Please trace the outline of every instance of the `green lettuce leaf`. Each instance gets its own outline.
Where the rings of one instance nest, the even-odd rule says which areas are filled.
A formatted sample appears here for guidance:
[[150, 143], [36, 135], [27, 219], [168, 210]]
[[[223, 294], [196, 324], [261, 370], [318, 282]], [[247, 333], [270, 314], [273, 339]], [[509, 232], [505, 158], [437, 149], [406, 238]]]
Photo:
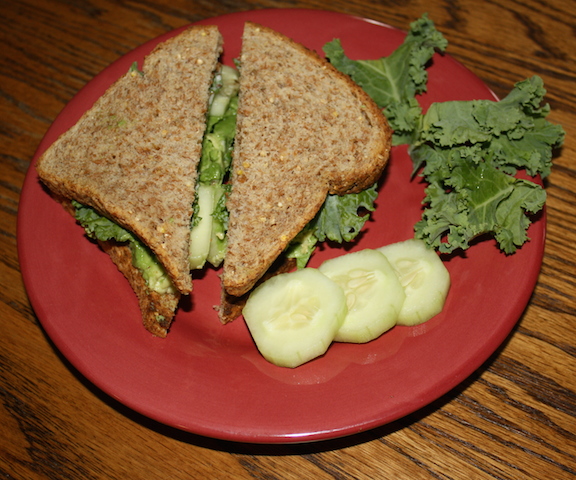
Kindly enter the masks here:
[[543, 179], [550, 173], [553, 151], [563, 144], [564, 132], [561, 126], [552, 124], [545, 119], [550, 110], [548, 105], [542, 105], [545, 92], [541, 77], [534, 76], [517, 84], [507, 97], [500, 101], [481, 100], [434, 103], [421, 119], [417, 139], [409, 148], [415, 172], [422, 168], [421, 174], [429, 184], [426, 190], [425, 207], [421, 221], [415, 225], [415, 235], [445, 253], [468, 248], [472, 239], [485, 234], [493, 235], [501, 250], [508, 254], [512, 253], [528, 239], [526, 232], [531, 221], [529, 215], [539, 212], [543, 207], [546, 197], [545, 190], [534, 181], [515, 178], [517, 170], [524, 170], [531, 178], [539, 174]]
[[102, 216], [91, 207], [85, 206], [73, 200], [72, 203], [75, 208], [75, 218], [84, 228], [88, 237], [102, 241], [106, 241], [113, 240], [119, 243], [137, 241], [133, 234], [120, 226], [106, 217]]
[[352, 60], [346, 56], [340, 41], [336, 39], [326, 44], [323, 49], [328, 60], [338, 69], [349, 76], [364, 89], [380, 108], [384, 109], [387, 118], [394, 132], [393, 141], [395, 145], [409, 143], [413, 137], [416, 125], [422, 109], [414, 97], [426, 91], [428, 77], [426, 66], [436, 51], [444, 52], [447, 47], [447, 42], [425, 13], [421, 18], [411, 24], [410, 30], [403, 43], [390, 56], [372, 60]]
[[335, 195], [328, 195], [322, 207], [316, 216], [291, 243], [285, 251], [287, 258], [296, 258], [298, 268], [304, 267], [315, 250], [317, 243], [328, 240], [340, 243], [352, 241], [360, 232], [369, 217], [369, 213], [375, 210], [374, 203], [378, 195], [376, 183], [367, 189], [357, 194]]
[[337, 195], [328, 195], [322, 208], [312, 222], [312, 226], [314, 234], [319, 241], [329, 240], [340, 243], [352, 241], [358, 234], [370, 216], [359, 214], [364, 210], [370, 212], [375, 211], [374, 202], [377, 197], [377, 186], [375, 183], [373, 186], [357, 194]]
[[97, 240], [104, 241], [108, 241], [112, 240], [119, 243], [127, 243], [132, 253], [132, 263], [141, 273], [149, 289], [161, 293], [174, 293], [176, 290], [164, 268], [149, 248], [144, 245], [141, 241], [130, 232], [109, 219], [101, 215], [92, 208], [81, 204], [75, 201], [72, 201], [75, 211], [75, 218], [84, 229], [88, 237]]
[[318, 243], [318, 239], [315, 235], [311, 224], [308, 224], [292, 241], [288, 246], [284, 253], [287, 258], [292, 258], [296, 259], [296, 265], [298, 269], [306, 267], [307, 263], [314, 252]]

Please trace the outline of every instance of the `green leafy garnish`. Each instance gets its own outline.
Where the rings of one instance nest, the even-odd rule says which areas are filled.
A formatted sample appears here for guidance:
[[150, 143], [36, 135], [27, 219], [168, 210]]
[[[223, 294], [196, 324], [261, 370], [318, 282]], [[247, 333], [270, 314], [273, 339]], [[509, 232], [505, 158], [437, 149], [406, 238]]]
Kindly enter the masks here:
[[415, 236], [443, 253], [451, 253], [458, 249], [467, 249], [474, 238], [487, 234], [495, 238], [501, 250], [509, 255], [528, 240], [527, 231], [532, 215], [542, 210], [546, 198], [545, 190], [534, 180], [516, 178], [519, 170], [531, 177], [539, 176], [544, 178], [550, 174], [553, 150], [562, 145], [565, 134], [561, 126], [550, 123], [546, 118], [550, 111], [549, 105], [542, 103], [546, 92], [541, 77], [535, 76], [517, 84], [508, 96], [500, 101], [482, 100], [433, 103], [424, 114], [416, 97], [426, 91], [427, 74], [426, 68], [435, 51], [444, 52], [448, 44], [425, 14], [419, 19], [413, 23], [404, 43], [389, 56], [375, 60], [353, 61], [346, 57], [338, 40], [325, 44], [324, 51], [332, 64], [359, 84], [383, 110], [394, 131], [394, 145], [406, 144], [413, 163], [413, 176], [419, 173], [428, 184], [421, 219], [415, 226]]
[[531, 181], [516, 178], [501, 171], [486, 163], [477, 164], [464, 160], [451, 168], [451, 177], [443, 182], [439, 181], [433, 182], [426, 188], [426, 199], [427, 207], [424, 211], [421, 220], [415, 224], [415, 236], [426, 241], [428, 245], [438, 249], [442, 253], [450, 253], [459, 248], [465, 250], [474, 238], [487, 233], [493, 234], [503, 252], [512, 253], [528, 239], [526, 231], [530, 223], [526, 213], [536, 213], [543, 207], [546, 196], [542, 187]]
[[545, 92], [541, 78], [536, 76], [517, 84], [507, 97], [499, 101], [482, 100], [435, 103], [421, 119], [418, 138], [409, 148], [415, 171], [422, 167], [422, 175], [429, 184], [424, 201], [426, 205], [422, 218], [415, 226], [415, 235], [445, 253], [468, 248], [472, 239], [483, 234], [492, 234], [504, 253], [512, 253], [528, 239], [526, 232], [530, 222], [528, 215], [542, 210], [546, 197], [544, 189], [533, 181], [515, 178], [515, 174], [521, 169], [531, 176], [539, 175], [544, 178], [550, 173], [553, 150], [562, 144], [564, 133], [562, 128], [547, 121], [549, 105], [541, 106]]
[[393, 141], [394, 145], [410, 143], [422, 111], [415, 96], [426, 91], [428, 78], [426, 67], [436, 51], [444, 51], [447, 46], [447, 41], [440, 32], [436, 30], [434, 24], [425, 14], [421, 18], [411, 24], [411, 28], [403, 43], [390, 56], [372, 60], [352, 60], [346, 56], [340, 41], [336, 39], [326, 44], [323, 48], [327, 58], [336, 68], [348, 75], [365, 90], [379, 107], [385, 110], [387, 118], [394, 132]]

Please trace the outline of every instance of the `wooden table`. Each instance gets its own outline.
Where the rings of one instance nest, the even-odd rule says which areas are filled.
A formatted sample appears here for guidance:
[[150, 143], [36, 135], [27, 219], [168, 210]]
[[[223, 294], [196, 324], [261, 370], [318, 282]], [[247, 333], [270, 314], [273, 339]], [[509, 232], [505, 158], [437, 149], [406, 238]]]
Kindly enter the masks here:
[[[150, 0], [143, 2], [36, 0], [3, 0], [0, 4], [0, 236], [0, 400], [0, 477], [14, 479], [186, 479], [193, 478], [278, 479], [282, 478], [347, 479], [567, 479], [576, 477], [576, 294], [574, 246], [576, 242], [576, 94], [576, 2], [569, 0], [538, 2], [458, 0], [454, 2], [436, 0], [407, 2], [335, 1], [194, 2], [183, 0]], [[62, 108], [86, 82], [117, 58], [153, 37], [185, 24], [221, 14], [263, 7], [328, 9], [371, 18], [404, 29], [426, 10], [450, 43], [449, 52], [486, 82], [500, 97], [506, 94], [515, 82], [537, 73], [544, 79], [552, 109], [549, 120], [563, 125], [568, 136], [547, 183], [548, 234], [541, 274], [532, 297], [515, 330], [497, 352], [465, 382], [425, 408], [394, 423], [350, 438], [300, 445], [250, 445], [204, 438], [159, 425], [129, 410], [88, 383], [57, 350], [44, 333], [28, 301], [17, 259], [16, 221], [22, 182], [39, 141]]]

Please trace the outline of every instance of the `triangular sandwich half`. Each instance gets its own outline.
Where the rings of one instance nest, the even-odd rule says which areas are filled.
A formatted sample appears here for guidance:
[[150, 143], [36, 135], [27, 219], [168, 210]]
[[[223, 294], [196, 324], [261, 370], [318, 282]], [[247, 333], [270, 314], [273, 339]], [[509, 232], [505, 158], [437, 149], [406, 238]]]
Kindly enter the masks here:
[[67, 205], [72, 200], [89, 207], [133, 234], [154, 254], [169, 276], [173, 287], [159, 293], [152, 290], [132, 263], [130, 248], [125, 244], [112, 241], [100, 242], [129, 281], [138, 296], [145, 327], [155, 335], [165, 336], [181, 294], [188, 294], [192, 289], [188, 258], [191, 219], [197, 171], [205, 125], [211, 85], [222, 49], [222, 38], [216, 26], [194, 26], [157, 46], [146, 58], [140, 70], [133, 69], [117, 80], [82, 118], [56, 141], [38, 160], [37, 169], [41, 181]]
[[391, 130], [381, 111], [362, 89], [318, 55], [274, 30], [249, 22], [245, 24], [240, 62], [240, 87], [236, 134], [231, 177], [232, 188], [227, 205], [229, 211], [228, 244], [222, 273], [223, 303], [220, 309], [221, 320], [225, 322], [233, 319], [225, 314], [236, 297], [242, 297], [261, 279], [294, 238], [315, 216], [329, 194], [357, 193], [374, 184], [380, 176], [387, 162], [391, 145]]

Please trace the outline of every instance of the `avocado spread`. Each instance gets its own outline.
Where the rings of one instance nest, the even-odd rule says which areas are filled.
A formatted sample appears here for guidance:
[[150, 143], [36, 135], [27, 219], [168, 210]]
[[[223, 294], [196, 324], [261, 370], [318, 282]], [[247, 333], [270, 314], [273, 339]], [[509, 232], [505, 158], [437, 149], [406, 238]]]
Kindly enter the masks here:
[[75, 218], [84, 228], [88, 237], [102, 241], [106, 241], [113, 240], [119, 243], [123, 243], [128, 244], [132, 253], [132, 263], [141, 273], [147, 285], [151, 290], [161, 294], [166, 293], [175, 293], [175, 288], [166, 272], [153, 253], [144, 245], [130, 232], [113, 222], [108, 218], [101, 215], [92, 208], [81, 204], [75, 201], [72, 201], [75, 211]]

